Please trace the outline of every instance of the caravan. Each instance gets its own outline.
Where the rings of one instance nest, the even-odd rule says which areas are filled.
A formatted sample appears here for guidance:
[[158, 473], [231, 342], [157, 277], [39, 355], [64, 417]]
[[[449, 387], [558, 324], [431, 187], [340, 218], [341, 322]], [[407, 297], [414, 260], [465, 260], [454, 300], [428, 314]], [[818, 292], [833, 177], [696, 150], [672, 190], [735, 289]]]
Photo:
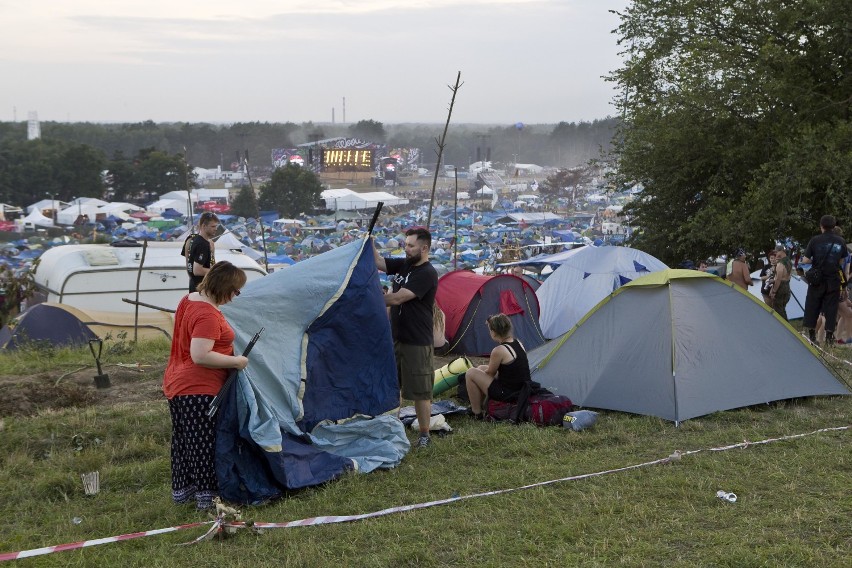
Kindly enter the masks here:
[[[139, 292], [138, 301], [172, 311], [188, 290], [188, 277], [186, 271], [185, 259], [181, 254], [182, 242], [150, 242], [144, 250], [141, 243], [129, 246], [89, 245], [66, 245], [53, 248], [43, 254], [34, 270], [34, 278], [38, 290], [37, 301], [67, 304], [80, 309], [119, 312], [135, 312], [134, 305], [124, 302], [123, 298], [135, 300], [137, 288]], [[227, 260], [245, 271], [250, 282], [267, 274], [259, 264], [244, 254], [226, 249], [216, 249], [216, 260]], [[140, 306], [140, 313], [155, 311], [152, 307]]]

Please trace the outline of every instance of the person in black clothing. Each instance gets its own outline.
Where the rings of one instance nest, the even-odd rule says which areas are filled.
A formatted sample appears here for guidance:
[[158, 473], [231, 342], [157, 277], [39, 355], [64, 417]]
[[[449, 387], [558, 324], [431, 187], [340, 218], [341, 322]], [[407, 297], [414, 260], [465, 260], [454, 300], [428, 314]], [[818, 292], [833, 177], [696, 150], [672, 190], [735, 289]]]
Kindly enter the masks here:
[[526, 382], [531, 380], [529, 365], [526, 352], [520, 341], [514, 338], [512, 325], [508, 317], [501, 313], [488, 318], [486, 322], [492, 339], [500, 344], [491, 351], [488, 365], [482, 365], [467, 371], [465, 377], [472, 415], [477, 419], [482, 419], [484, 415], [483, 403], [487, 394], [488, 399], [507, 402], [514, 402]]
[[429, 253], [431, 246], [431, 234], [426, 228], [408, 229], [405, 240], [405, 259], [382, 258], [374, 246], [374, 256], [377, 268], [391, 276], [392, 291], [384, 295], [385, 305], [389, 307], [395, 354], [402, 398], [413, 401], [420, 432], [417, 447], [427, 447], [430, 443], [431, 401], [434, 382], [434, 354], [433, 307], [438, 284], [437, 272], [429, 261]]
[[822, 278], [818, 284], [808, 286], [803, 322], [803, 327], [808, 330], [808, 335], [813, 343], [817, 339], [815, 330], [820, 312], [825, 315], [826, 344], [830, 345], [834, 344], [834, 333], [836, 325], [838, 305], [840, 298], [842, 261], [849, 253], [844, 239], [833, 231], [837, 221], [832, 215], [825, 215], [820, 220], [821, 233], [810, 240], [803, 254], [802, 263], [807, 264], [812, 263], [821, 270]]
[[215, 263], [215, 244], [213, 240], [219, 228], [219, 220], [215, 213], [205, 212], [200, 215], [198, 233], [188, 238], [184, 246], [183, 254], [186, 258], [187, 270], [189, 277], [189, 293], [195, 292], [197, 287]]

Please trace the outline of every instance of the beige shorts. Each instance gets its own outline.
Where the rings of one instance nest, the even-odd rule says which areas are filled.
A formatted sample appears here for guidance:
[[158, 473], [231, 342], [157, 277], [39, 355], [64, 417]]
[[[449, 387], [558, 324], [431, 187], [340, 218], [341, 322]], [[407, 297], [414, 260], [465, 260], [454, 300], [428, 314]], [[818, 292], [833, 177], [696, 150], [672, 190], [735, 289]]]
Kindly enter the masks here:
[[403, 399], [410, 400], [431, 400], [434, 383], [433, 354], [434, 348], [430, 345], [422, 346], [405, 344], [394, 342], [395, 353], [398, 377]]

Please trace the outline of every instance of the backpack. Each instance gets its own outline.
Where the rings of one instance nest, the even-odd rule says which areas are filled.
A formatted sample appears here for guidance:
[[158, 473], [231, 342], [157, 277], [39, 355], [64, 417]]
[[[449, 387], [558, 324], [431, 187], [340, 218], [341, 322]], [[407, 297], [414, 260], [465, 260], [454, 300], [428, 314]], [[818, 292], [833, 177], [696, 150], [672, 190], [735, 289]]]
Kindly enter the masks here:
[[194, 243], [193, 239], [200, 235], [191, 233], [185, 240], [180, 254], [187, 258], [186, 265], [186, 269], [189, 276], [193, 276], [192, 263], [189, 259], [189, 253], [191, 250]]
[[488, 401], [487, 414], [488, 418], [494, 421], [509, 421], [513, 423], [530, 422], [540, 426], [561, 425], [564, 414], [573, 408], [573, 402], [567, 397], [553, 394], [535, 381], [529, 381], [521, 391], [516, 402]]

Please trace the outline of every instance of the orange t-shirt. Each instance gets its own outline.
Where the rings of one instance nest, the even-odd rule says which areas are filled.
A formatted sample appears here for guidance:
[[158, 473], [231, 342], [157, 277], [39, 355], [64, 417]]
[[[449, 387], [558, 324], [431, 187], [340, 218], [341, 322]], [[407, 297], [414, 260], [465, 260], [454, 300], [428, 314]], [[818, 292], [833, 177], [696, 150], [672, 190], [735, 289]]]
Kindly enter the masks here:
[[174, 331], [169, 361], [164, 374], [163, 392], [168, 399], [181, 395], [216, 395], [224, 383], [231, 369], [218, 369], [203, 367], [194, 363], [190, 354], [190, 343], [192, 338], [214, 339], [213, 351], [227, 355], [233, 355], [233, 342], [235, 333], [219, 310], [207, 302], [189, 300], [186, 295], [180, 302], [176, 311]]

